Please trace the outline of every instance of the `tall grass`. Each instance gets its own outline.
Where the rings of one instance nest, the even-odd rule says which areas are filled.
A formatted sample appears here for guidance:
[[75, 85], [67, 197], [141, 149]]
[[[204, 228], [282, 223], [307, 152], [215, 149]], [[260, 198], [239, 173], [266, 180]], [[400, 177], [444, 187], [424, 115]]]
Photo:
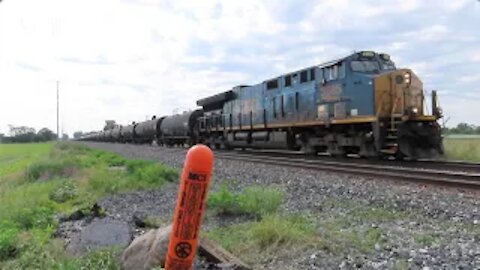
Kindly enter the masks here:
[[[31, 145], [9, 145], [9, 153], [3, 152], [1, 157], [13, 157], [17, 160], [15, 169], [9, 169], [7, 164], [12, 164], [10, 159], [1, 163], [4, 173], [9, 172], [0, 180], [0, 268], [11, 269], [78, 269], [96, 265], [103, 269], [116, 269], [111, 251], [99, 252], [80, 259], [67, 259], [62, 248], [60, 252], [49, 250], [52, 244], [51, 236], [58, 224], [55, 216], [62, 213], [69, 213], [89, 207], [102, 196], [129, 190], [159, 187], [167, 182], [176, 180], [178, 176], [177, 171], [150, 161], [131, 161], [115, 154], [88, 148], [80, 144], [38, 145]], [[29, 146], [32, 152], [27, 155]], [[24, 167], [18, 167], [20, 163]]]
[[444, 139], [445, 154], [447, 158], [452, 160], [456, 160], [475, 161], [480, 162], [480, 138], [448, 138], [448, 137]]
[[308, 219], [297, 215], [291, 216], [282, 216], [276, 215], [268, 215], [259, 221], [245, 223], [222, 228], [215, 229], [207, 233], [207, 236], [218, 241], [221, 245], [235, 254], [237, 254], [248, 263], [256, 264], [260, 259], [264, 259], [274, 253], [278, 253], [291, 251], [309, 246], [314, 246], [321, 242], [316, 234], [314, 224]]
[[237, 214], [250, 214], [259, 217], [264, 215], [276, 213], [281, 205], [283, 198], [283, 192], [275, 188], [256, 186], [246, 188], [240, 192], [236, 193], [229, 188], [227, 184], [222, 184], [219, 191], [210, 193], [208, 200], [208, 207], [220, 214], [234, 215]]

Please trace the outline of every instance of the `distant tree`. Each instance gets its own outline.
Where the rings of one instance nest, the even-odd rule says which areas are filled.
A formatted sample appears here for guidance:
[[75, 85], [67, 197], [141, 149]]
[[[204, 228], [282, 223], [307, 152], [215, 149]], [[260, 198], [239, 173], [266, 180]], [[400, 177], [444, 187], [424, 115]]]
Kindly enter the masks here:
[[68, 134], [64, 133], [64, 135], [63, 133], [61, 139], [64, 141], [68, 140], [69, 138]]
[[29, 133], [33, 133], [35, 134], [36, 132], [34, 128], [23, 126], [18, 126], [18, 127], [11, 125], [9, 125], [10, 131], [10, 136], [15, 137], [15, 136], [24, 135]]
[[456, 133], [467, 134], [473, 134], [475, 130], [475, 126], [467, 123], [459, 123], [456, 128]]
[[82, 137], [83, 136], [83, 132], [82, 131], [78, 131], [73, 133], [73, 137], [74, 139], [78, 139]]
[[38, 141], [50, 141], [55, 140], [57, 136], [54, 132], [47, 128], [43, 128], [39, 130], [37, 134]]
[[449, 134], [480, 134], [480, 126], [473, 125], [466, 123], [463, 122], [458, 124], [457, 125], [456, 127], [448, 128], [444, 127], [443, 129], [444, 133]]

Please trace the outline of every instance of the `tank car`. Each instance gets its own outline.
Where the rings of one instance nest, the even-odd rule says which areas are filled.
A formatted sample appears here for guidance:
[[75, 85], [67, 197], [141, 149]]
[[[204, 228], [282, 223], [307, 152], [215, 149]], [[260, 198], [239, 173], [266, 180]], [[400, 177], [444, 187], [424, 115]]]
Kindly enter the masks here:
[[160, 126], [164, 118], [164, 117], [157, 118], [156, 116], [153, 116], [151, 120], [146, 121], [138, 123], [134, 128], [135, 140], [138, 143], [151, 143], [156, 140], [160, 133]]
[[106, 142], [113, 142], [112, 133], [112, 129], [108, 129], [110, 130], [105, 130], [104, 133], [104, 139], [102, 139]]
[[185, 145], [183, 144], [193, 145], [199, 141], [197, 123], [197, 119], [203, 115], [203, 110], [194, 110], [192, 111], [185, 112], [182, 114], [178, 114], [164, 117], [160, 125], [160, 131], [159, 135], [158, 142], [161, 146], [163, 144], [168, 146], [179, 145]]
[[122, 140], [122, 126], [115, 126], [111, 131], [111, 141], [114, 142], [121, 142]]
[[138, 125], [134, 122], [132, 122], [132, 124], [123, 127], [120, 134], [123, 143], [135, 143], [135, 126]]
[[398, 69], [388, 54], [369, 51], [361, 51], [333, 61], [288, 73], [251, 86], [238, 86], [229, 91], [199, 100], [196, 104], [204, 108], [204, 116], [199, 117], [197, 126], [200, 140], [208, 144], [223, 147], [300, 149], [308, 153], [328, 152], [334, 155], [356, 154], [366, 157], [429, 158], [443, 154], [441, 131], [437, 121], [441, 116], [441, 111], [437, 105], [436, 95], [432, 95], [433, 110], [431, 114], [426, 111], [423, 84], [416, 74], [410, 69]]

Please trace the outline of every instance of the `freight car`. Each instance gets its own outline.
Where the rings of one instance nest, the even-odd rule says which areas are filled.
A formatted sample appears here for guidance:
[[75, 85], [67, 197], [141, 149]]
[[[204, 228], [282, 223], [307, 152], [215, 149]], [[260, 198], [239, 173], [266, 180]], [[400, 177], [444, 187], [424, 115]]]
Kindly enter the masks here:
[[[333, 155], [357, 154], [364, 157], [431, 158], [443, 154], [441, 130], [437, 122], [441, 115], [441, 110], [437, 105], [437, 94], [432, 92], [432, 113], [428, 114], [425, 108], [425, 96], [422, 82], [411, 69], [397, 69], [394, 63], [387, 54], [370, 51], [363, 51], [329, 62], [288, 73], [254, 85], [241, 85], [227, 91], [196, 101], [202, 109], [155, 119], [121, 128], [120, 139], [112, 133], [108, 135], [111, 140], [138, 143], [149, 143], [155, 140], [161, 145], [175, 145], [203, 143], [216, 148], [244, 148], [301, 150], [308, 153], [328, 152]], [[99, 136], [104, 138], [105, 134]]]
[[178, 114], [170, 116], [165, 117], [162, 122], [158, 131], [157, 136], [157, 140], [158, 144], [163, 145], [171, 146], [176, 145], [182, 145], [187, 144], [192, 145], [203, 140], [199, 137], [198, 130], [197, 121], [203, 114], [203, 110], [194, 110], [192, 111], [185, 112], [182, 114]]
[[133, 136], [134, 136], [133, 140], [137, 143], [151, 143], [156, 140], [157, 137], [159, 133], [161, 123], [165, 117], [158, 118], [155, 116], [153, 116], [152, 119], [147, 121], [138, 123], [134, 128]]

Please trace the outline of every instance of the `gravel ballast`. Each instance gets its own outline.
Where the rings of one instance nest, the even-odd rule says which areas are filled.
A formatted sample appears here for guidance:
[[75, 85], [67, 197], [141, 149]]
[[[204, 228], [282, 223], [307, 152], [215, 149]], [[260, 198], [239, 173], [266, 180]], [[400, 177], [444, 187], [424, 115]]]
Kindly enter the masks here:
[[[371, 269], [480, 269], [480, 215], [478, 197], [475, 193], [446, 188], [357, 176], [291, 168], [247, 162], [229, 160], [218, 158], [215, 162], [212, 190], [216, 190], [223, 181], [232, 182], [234, 187], [239, 190], [252, 185], [275, 186], [285, 191], [285, 201], [282, 207], [283, 213], [301, 213], [309, 216], [316, 221], [326, 244], [337, 246], [342, 250], [334, 253], [333, 248], [307, 248], [296, 250], [284, 256], [274, 255], [252, 265], [257, 269], [350, 269], [354, 268]], [[168, 223], [171, 219], [177, 192], [177, 184], [168, 184], [156, 190], [130, 192], [109, 197], [99, 203], [108, 213], [109, 217], [130, 224], [135, 231], [132, 216], [156, 216]], [[158, 146], [100, 143], [86, 143], [90, 146], [114, 152], [131, 159], [150, 159], [181, 169], [187, 149], [156, 147]], [[243, 217], [224, 219], [213, 216], [208, 216], [205, 223], [204, 230], [246, 221]], [[363, 241], [359, 232], [372, 230], [379, 233], [378, 241], [374, 243]], [[354, 232], [355, 238], [349, 238]]]

